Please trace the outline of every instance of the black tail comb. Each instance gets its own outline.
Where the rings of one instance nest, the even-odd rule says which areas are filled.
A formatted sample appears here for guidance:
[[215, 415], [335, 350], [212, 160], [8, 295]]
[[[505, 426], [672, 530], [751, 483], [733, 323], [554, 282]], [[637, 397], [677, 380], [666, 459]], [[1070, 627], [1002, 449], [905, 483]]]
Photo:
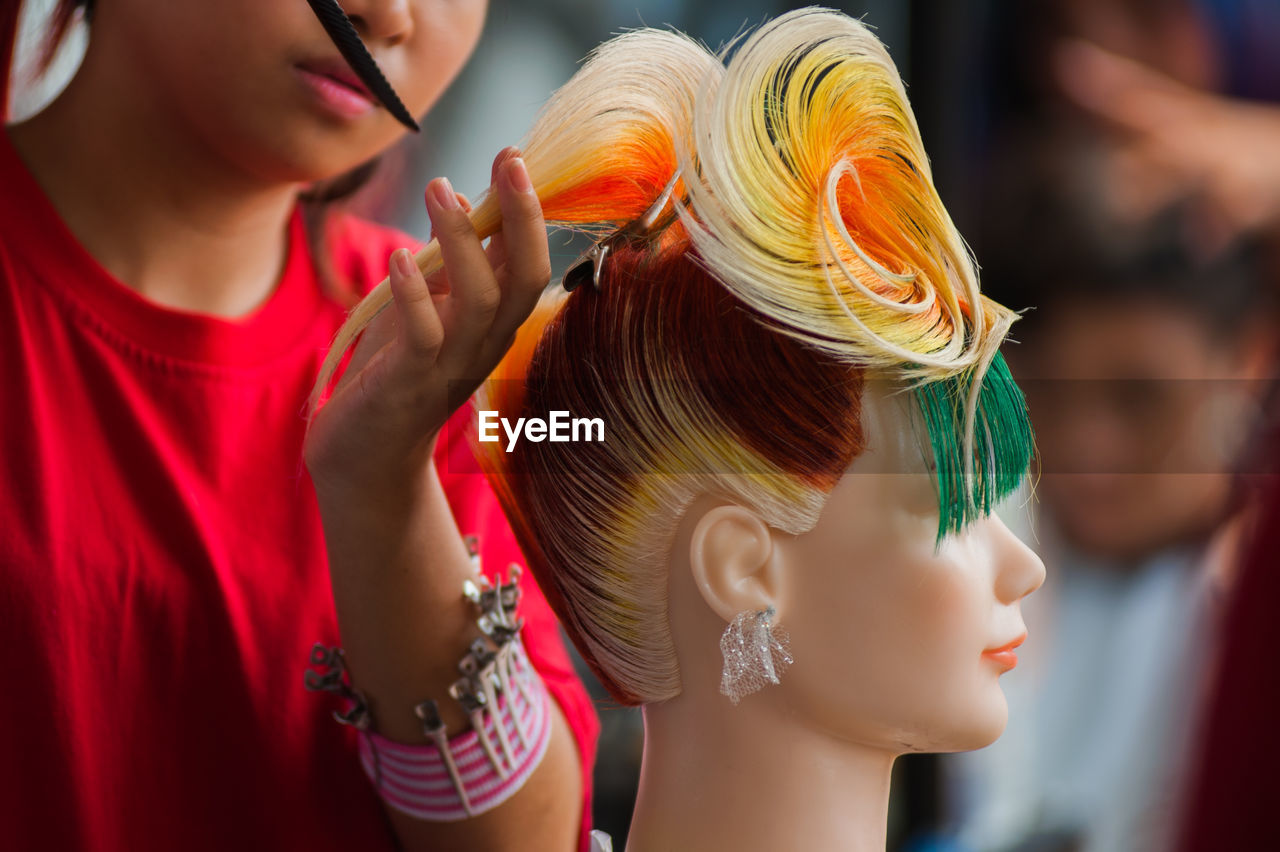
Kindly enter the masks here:
[[327, 33], [351, 68], [370, 91], [394, 118], [414, 132], [421, 130], [417, 123], [405, 107], [364, 44], [351, 21], [336, 0], [308, 0], [309, 4]]

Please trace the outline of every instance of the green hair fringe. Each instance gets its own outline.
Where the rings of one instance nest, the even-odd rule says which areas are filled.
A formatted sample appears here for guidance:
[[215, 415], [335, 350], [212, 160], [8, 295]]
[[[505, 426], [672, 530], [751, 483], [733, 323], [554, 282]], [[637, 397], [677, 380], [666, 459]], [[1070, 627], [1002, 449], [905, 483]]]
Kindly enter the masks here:
[[964, 448], [966, 402], [973, 378], [973, 372], [916, 386], [914, 393], [923, 415], [936, 466], [939, 513], [938, 542], [975, 520], [987, 516], [998, 502], [1016, 489], [1027, 472], [1034, 452], [1034, 438], [1024, 396], [1014, 381], [1003, 356], [997, 353], [982, 378], [974, 424], [973, 459], [973, 481], [966, 488]]

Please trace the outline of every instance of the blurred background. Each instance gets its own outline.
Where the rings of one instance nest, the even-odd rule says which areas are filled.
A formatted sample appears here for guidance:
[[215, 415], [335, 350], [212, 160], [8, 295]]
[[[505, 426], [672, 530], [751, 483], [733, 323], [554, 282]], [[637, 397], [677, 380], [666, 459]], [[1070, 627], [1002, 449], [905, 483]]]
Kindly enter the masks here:
[[[1280, 803], [1280, 661], [1276, 658], [1277, 551], [1276, 309], [1280, 270], [1280, 0], [865, 0], [835, 6], [871, 25], [888, 47], [908, 86], [942, 197], [979, 258], [986, 293], [1025, 314], [1005, 352], [1028, 395], [1040, 451], [1038, 476], [1006, 514], [1048, 565], [1049, 580], [1024, 606], [1031, 636], [1018, 669], [1004, 677], [1012, 721], [996, 745], [972, 754], [909, 756], [896, 767], [889, 849], [1047, 852], [1274, 849]], [[382, 179], [354, 201], [359, 210], [422, 238], [427, 231], [421, 188], [440, 173], [474, 196], [487, 186], [492, 155], [521, 138], [539, 107], [594, 45], [626, 27], [674, 25], [714, 47], [793, 4], [753, 0], [492, 0], [487, 30], [475, 57], [417, 136], [384, 158]], [[635, 791], [642, 732], [638, 711], [616, 707], [597, 689], [604, 731], [596, 774], [595, 822], [623, 845]], [[57, 83], [56, 78], [22, 92], [15, 110], [34, 109]], [[556, 235], [552, 253], [561, 270], [583, 247]], [[60, 70], [75, 67], [73, 38]]]

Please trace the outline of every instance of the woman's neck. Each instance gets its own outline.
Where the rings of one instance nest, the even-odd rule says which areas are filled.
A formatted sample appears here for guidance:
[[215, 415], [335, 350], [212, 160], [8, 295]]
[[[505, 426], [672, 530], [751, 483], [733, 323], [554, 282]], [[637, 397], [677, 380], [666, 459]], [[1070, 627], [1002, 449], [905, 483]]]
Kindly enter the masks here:
[[154, 302], [174, 308], [234, 318], [251, 311], [271, 294], [282, 270], [287, 250], [287, 226], [299, 186], [259, 179], [234, 166], [173, 116], [158, 111], [138, 82], [130, 79], [130, 63], [96, 53], [92, 41], [83, 67], [65, 91], [41, 114], [8, 130], [15, 147], [76, 238], [115, 278]]
[[727, 852], [764, 852], [777, 849], [850, 850], [857, 852], [883, 852], [885, 847], [890, 775], [895, 754], [848, 743], [798, 724], [793, 716], [764, 695], [747, 697], [737, 708], [711, 689], [645, 707], [645, 746], [641, 781], [627, 852], [652, 852], [671, 849], [718, 849]]

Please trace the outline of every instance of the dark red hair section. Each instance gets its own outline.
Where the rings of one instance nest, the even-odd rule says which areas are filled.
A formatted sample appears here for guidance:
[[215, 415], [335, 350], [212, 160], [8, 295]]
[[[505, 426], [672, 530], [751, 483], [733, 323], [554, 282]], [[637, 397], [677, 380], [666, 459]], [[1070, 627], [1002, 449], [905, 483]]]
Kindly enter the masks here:
[[[575, 417], [599, 417], [605, 422], [606, 442], [521, 442], [501, 459], [502, 473], [494, 479], [533, 572], [567, 631], [602, 682], [619, 702], [636, 704], [639, 698], [604, 672], [581, 641], [593, 614], [572, 611], [565, 599], [583, 600], [582, 586], [596, 583], [595, 575], [632, 570], [632, 565], [579, 567], [580, 553], [555, 552], [561, 537], [547, 535], [538, 523], [577, 524], [585, 538], [616, 536], [618, 510], [629, 503], [649, 474], [744, 474], [782, 471], [808, 486], [829, 492], [865, 445], [860, 421], [862, 373], [807, 347], [761, 321], [700, 266], [685, 240], [666, 240], [666, 248], [623, 247], [608, 255], [599, 291], [587, 284], [573, 293], [546, 326], [528, 365], [520, 410], [502, 415], [547, 418], [551, 411], [567, 410]], [[694, 458], [705, 438], [742, 445], [762, 461], [753, 470], [715, 470], [712, 458], [705, 470], [665, 470], [673, 445], [690, 444]], [[707, 436], [689, 435], [688, 422], [702, 424]]]
[[[662, 420], [665, 402], [674, 396], [706, 410], [732, 437], [775, 466], [818, 489], [829, 491], [864, 446], [859, 414], [863, 375], [774, 329], [734, 297], [700, 265], [685, 242], [680, 241], [657, 253], [647, 246], [617, 250], [607, 257], [600, 292], [588, 287], [575, 292], [545, 330], [528, 370], [525, 412], [542, 416], [552, 408], [595, 413], [606, 408]], [[641, 399], [606, 405], [622, 379], [645, 395]], [[566, 451], [573, 455], [592, 452], [589, 444], [578, 443]], [[706, 471], [714, 473], [756, 473], [760, 470]], [[620, 476], [653, 471], [613, 471]], [[544, 452], [560, 445], [541, 444], [538, 451]]]

